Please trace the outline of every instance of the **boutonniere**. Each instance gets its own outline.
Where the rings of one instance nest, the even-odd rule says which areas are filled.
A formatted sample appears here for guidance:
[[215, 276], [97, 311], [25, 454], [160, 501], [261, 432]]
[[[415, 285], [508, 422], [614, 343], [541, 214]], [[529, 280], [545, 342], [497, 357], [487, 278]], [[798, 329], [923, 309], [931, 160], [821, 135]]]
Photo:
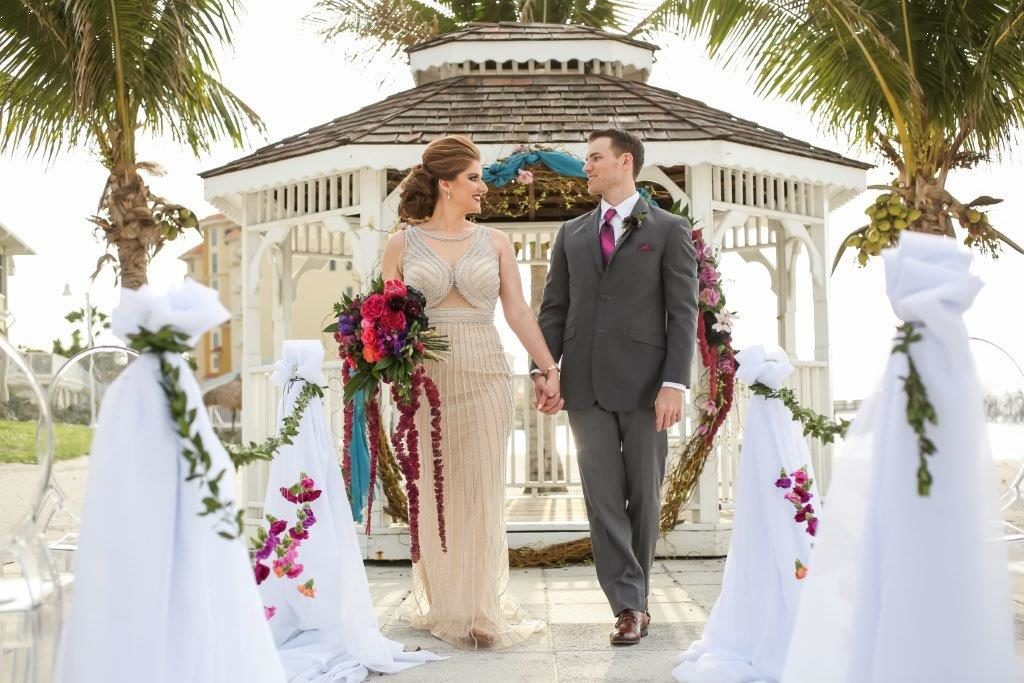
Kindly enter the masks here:
[[626, 217], [623, 221], [623, 235], [627, 234], [639, 229], [647, 216], [647, 212], [640, 212], [640, 213]]

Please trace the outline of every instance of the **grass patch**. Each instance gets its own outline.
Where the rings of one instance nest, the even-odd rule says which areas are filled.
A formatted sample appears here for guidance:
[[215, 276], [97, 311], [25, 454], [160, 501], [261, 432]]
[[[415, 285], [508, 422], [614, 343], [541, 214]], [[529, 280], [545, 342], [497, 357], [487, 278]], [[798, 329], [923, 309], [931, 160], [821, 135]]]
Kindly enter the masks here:
[[[19, 463], [36, 463], [35, 447], [37, 422], [29, 421], [0, 420], [0, 464]], [[67, 460], [76, 458], [87, 454], [91, 445], [92, 431], [87, 425], [59, 424], [55, 426], [56, 443], [55, 456], [57, 460]]]

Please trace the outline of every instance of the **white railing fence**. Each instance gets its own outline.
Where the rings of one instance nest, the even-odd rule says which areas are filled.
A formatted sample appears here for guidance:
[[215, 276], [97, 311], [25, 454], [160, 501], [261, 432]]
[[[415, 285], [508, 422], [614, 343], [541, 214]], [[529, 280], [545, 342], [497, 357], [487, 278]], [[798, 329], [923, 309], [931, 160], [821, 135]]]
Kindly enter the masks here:
[[[533, 496], [554, 493], [582, 495], [576, 449], [565, 412], [549, 417], [540, 414], [532, 408], [532, 382], [527, 374], [514, 376], [513, 383], [515, 410], [512, 436], [507, 446], [505, 483], [508, 497]], [[733, 408], [721, 429], [715, 451], [709, 459], [707, 467], [716, 469], [718, 505], [722, 510], [730, 510], [735, 502], [737, 476], [742, 443], [742, 427], [750, 394], [747, 386], [737, 383], [736, 397]], [[832, 415], [827, 396], [827, 363], [814, 361], [794, 362], [796, 370], [787, 382], [803, 405], [828, 416]], [[276, 430], [280, 390], [269, 380], [275, 366], [264, 365], [250, 369], [253, 402], [245, 409], [256, 411], [263, 431], [253, 439], [259, 440]], [[343, 425], [343, 391], [340, 377], [341, 361], [329, 361], [323, 365], [328, 384], [324, 409], [340, 453]], [[268, 469], [264, 462], [246, 468], [243, 475], [243, 493], [249, 519], [255, 522], [261, 519]], [[813, 465], [821, 486], [826, 488], [831, 469], [831, 449], [809, 438], [809, 446]], [[677, 445], [692, 429], [680, 423], [669, 430], [670, 454], [678, 451]], [[391, 425], [393, 413], [389, 398], [383, 407], [385, 424]], [[699, 494], [686, 506], [691, 509], [702, 507]], [[688, 423], [697, 415], [692, 405], [687, 412]], [[704, 512], [701, 521], [714, 521]]]

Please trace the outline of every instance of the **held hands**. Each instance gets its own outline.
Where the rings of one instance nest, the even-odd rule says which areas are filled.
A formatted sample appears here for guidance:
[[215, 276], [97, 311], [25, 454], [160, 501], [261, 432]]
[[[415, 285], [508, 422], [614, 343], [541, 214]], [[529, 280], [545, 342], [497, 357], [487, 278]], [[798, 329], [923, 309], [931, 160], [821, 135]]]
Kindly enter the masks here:
[[560, 394], [560, 380], [557, 372], [550, 372], [546, 375], [538, 373], [532, 375], [535, 391], [535, 408], [544, 414], [553, 415], [560, 411], [565, 403]]
[[681, 420], [684, 414], [684, 391], [671, 387], [661, 387], [655, 401], [656, 427], [657, 431], [664, 431]]

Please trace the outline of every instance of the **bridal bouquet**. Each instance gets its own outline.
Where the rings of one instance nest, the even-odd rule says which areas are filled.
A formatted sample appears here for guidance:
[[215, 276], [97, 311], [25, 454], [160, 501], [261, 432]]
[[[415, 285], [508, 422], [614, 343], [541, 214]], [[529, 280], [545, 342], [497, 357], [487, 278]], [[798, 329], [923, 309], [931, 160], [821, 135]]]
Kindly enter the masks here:
[[[334, 306], [335, 322], [324, 330], [334, 335], [342, 359], [345, 409], [344, 474], [351, 493], [356, 488], [354, 507], [360, 507], [365, 494], [368, 532], [378, 467], [387, 440], [380, 414], [380, 383], [389, 384], [392, 397], [402, 416], [390, 441], [405, 480], [411, 541], [411, 555], [414, 562], [419, 560], [418, 532], [420, 459], [419, 435], [414, 418], [422, 395], [426, 396], [431, 415], [431, 436], [435, 491], [442, 548], [446, 549], [443, 509], [443, 474], [441, 456], [441, 415], [439, 394], [436, 385], [426, 374], [423, 364], [426, 360], [441, 360], [440, 354], [448, 349], [447, 341], [430, 326], [425, 310], [426, 299], [422, 293], [398, 280], [384, 280], [378, 276], [368, 293], [350, 297], [346, 294]], [[368, 450], [368, 478], [353, 488], [353, 472], [358, 473], [362, 448]]]

